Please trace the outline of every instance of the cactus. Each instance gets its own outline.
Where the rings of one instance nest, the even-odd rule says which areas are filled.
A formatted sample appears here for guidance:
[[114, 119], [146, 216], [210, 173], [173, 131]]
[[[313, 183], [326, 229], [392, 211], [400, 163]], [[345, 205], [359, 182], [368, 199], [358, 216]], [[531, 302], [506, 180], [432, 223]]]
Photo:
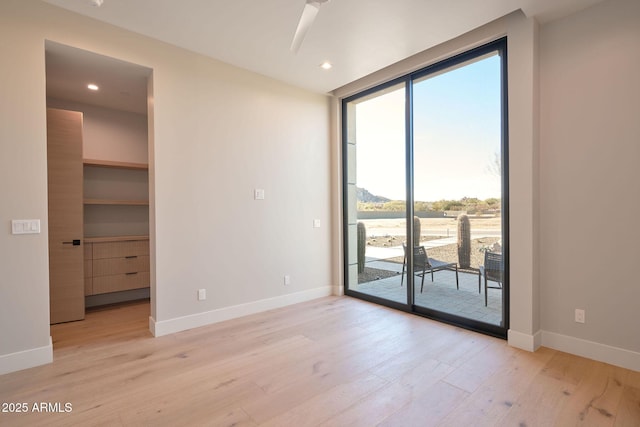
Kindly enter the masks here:
[[420, 246], [421, 227], [421, 223], [419, 218], [415, 215], [413, 218], [413, 243], [415, 247]]
[[469, 268], [470, 266], [471, 249], [470, 228], [470, 222], [468, 217], [466, 214], [462, 214], [457, 217], [458, 223], [458, 227], [457, 246], [459, 265], [460, 268]]
[[363, 222], [357, 222], [357, 255], [358, 269], [358, 273], [364, 273], [365, 261], [366, 239], [366, 228]]

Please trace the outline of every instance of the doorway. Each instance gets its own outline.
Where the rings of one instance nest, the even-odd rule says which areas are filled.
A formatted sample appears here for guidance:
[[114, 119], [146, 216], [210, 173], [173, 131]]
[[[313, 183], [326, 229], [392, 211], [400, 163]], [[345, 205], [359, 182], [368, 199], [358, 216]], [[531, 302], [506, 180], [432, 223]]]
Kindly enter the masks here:
[[[63, 187], [61, 199], [50, 198], [49, 221], [52, 225], [56, 220], [56, 206], [71, 196], [74, 211], [80, 211], [79, 221], [75, 219], [74, 229], [80, 231], [65, 248], [76, 247], [79, 255], [73, 259], [73, 269], [63, 269], [66, 276], [53, 277], [58, 261], [54, 252], [50, 250], [50, 301], [52, 313], [60, 311], [60, 306], [74, 305], [73, 312], [82, 314], [71, 317], [51, 317], [51, 324], [83, 319], [85, 310], [142, 300], [152, 305], [150, 274], [152, 266], [149, 233], [149, 152], [150, 138], [149, 123], [152, 69], [46, 40], [45, 44], [47, 107], [50, 114], [48, 129], [56, 120], [54, 112], [61, 112], [79, 117], [73, 125], [80, 130], [79, 155], [71, 159], [63, 155], [80, 173], [73, 176], [74, 187]], [[61, 285], [70, 283], [80, 298], [69, 299], [62, 297]], [[49, 232], [50, 247], [58, 245], [60, 239]], [[49, 168], [53, 165], [51, 156], [57, 149], [49, 144]], [[56, 186], [49, 175], [49, 192]], [[63, 138], [63, 145], [71, 143]]]
[[508, 217], [506, 39], [501, 39], [343, 100], [343, 126], [345, 257], [345, 294], [505, 338], [508, 327]]

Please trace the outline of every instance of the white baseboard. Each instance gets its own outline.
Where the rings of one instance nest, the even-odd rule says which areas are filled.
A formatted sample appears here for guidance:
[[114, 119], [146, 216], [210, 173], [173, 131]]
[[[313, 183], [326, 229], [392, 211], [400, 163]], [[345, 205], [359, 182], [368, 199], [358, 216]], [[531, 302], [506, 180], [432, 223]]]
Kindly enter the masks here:
[[533, 335], [527, 334], [513, 330], [508, 330], [508, 345], [528, 351], [535, 351], [542, 346], [621, 367], [637, 371], [640, 371], [640, 353], [591, 341], [547, 331], [539, 331]]
[[541, 332], [539, 331], [533, 335], [527, 334], [510, 329], [508, 332], [508, 344], [513, 347], [519, 348], [524, 350], [532, 352], [537, 350], [541, 345]]
[[49, 338], [49, 344], [46, 346], [31, 349], [0, 356], [0, 375], [50, 363], [53, 361], [53, 349], [51, 336]]
[[149, 319], [149, 327], [153, 335], [157, 337], [236, 318], [286, 306], [293, 304], [307, 301], [331, 295], [334, 290], [333, 286], [327, 286], [280, 296], [210, 311], [166, 320], [157, 321], [151, 317]]
[[587, 340], [546, 331], [542, 331], [542, 345], [553, 349], [580, 356], [636, 371], [640, 371], [640, 353]]

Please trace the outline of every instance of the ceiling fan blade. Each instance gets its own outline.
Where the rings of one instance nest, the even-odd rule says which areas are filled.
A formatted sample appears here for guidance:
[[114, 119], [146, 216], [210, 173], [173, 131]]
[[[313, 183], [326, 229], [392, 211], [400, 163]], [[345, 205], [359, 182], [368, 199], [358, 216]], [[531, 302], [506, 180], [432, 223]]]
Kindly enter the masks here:
[[305, 5], [294, 36], [290, 49], [295, 53], [298, 51], [309, 29], [313, 23], [319, 10], [320, 2], [314, 1], [308, 1]]

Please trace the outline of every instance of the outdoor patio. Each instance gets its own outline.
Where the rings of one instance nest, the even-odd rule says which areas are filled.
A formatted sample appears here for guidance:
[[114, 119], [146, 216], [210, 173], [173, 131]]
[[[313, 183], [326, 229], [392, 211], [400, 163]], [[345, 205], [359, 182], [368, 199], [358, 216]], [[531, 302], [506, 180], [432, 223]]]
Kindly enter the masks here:
[[[421, 277], [415, 275], [415, 304], [420, 306], [496, 325], [501, 325], [502, 317], [502, 290], [488, 289], [488, 304], [485, 308], [484, 299], [484, 282], [482, 282], [481, 293], [478, 293], [478, 273], [459, 272], [459, 289], [456, 290], [455, 271], [435, 271], [433, 283], [431, 279], [431, 274], [427, 274], [424, 281], [424, 291], [420, 293]], [[369, 259], [365, 267], [395, 272], [394, 276], [359, 284], [351, 289], [367, 294], [402, 303], [406, 302], [406, 274], [402, 287], [401, 282], [402, 263], [374, 260]]]

